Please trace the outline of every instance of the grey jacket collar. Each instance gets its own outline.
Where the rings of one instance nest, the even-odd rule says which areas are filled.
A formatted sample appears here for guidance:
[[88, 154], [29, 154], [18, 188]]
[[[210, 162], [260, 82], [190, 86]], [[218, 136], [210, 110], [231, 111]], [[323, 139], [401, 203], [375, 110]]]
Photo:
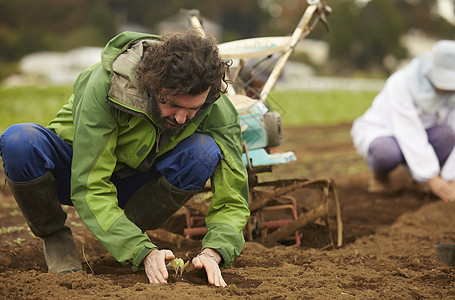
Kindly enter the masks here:
[[136, 71], [146, 49], [153, 44], [160, 43], [160, 41], [154, 40], [141, 40], [121, 54], [113, 61], [113, 74], [111, 78], [111, 86], [107, 97], [117, 103], [125, 106], [132, 110], [150, 115], [151, 108], [149, 104], [147, 91], [146, 91], [141, 88], [137, 79]]

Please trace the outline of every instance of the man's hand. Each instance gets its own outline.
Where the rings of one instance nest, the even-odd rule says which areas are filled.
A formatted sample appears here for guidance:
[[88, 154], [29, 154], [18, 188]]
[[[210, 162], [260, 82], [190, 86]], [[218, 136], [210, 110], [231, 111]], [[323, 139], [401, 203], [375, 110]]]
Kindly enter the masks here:
[[192, 262], [195, 268], [196, 269], [200, 269], [204, 267], [206, 271], [209, 283], [216, 286], [226, 287], [227, 285], [222, 276], [221, 271], [219, 265], [220, 260], [221, 262], [221, 255], [216, 251], [210, 248], [205, 248], [199, 255], [193, 258]]
[[431, 179], [427, 183], [432, 193], [441, 198], [443, 201], [447, 202], [451, 202], [455, 201], [455, 183], [452, 182], [450, 183], [445, 180], [439, 176], [438, 176]]
[[171, 250], [162, 250], [154, 249], [145, 257], [144, 262], [145, 271], [150, 283], [167, 283], [168, 276], [168, 272], [166, 268], [167, 262], [176, 258]]

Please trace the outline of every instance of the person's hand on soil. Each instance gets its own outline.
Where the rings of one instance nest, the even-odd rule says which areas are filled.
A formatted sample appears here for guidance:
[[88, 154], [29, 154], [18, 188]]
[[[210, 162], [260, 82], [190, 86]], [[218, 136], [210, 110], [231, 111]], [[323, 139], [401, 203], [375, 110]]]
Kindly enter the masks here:
[[145, 271], [150, 283], [167, 283], [168, 276], [168, 272], [166, 266], [167, 262], [176, 258], [172, 251], [167, 249], [163, 250], [154, 249], [145, 257], [144, 262]]
[[192, 262], [195, 268], [196, 269], [200, 269], [204, 267], [206, 271], [209, 283], [216, 286], [226, 287], [227, 285], [222, 276], [221, 271], [219, 265], [220, 260], [221, 262], [221, 256], [218, 252], [214, 250], [209, 248], [205, 248], [205, 249], [194, 258], [193, 258]]
[[439, 176], [433, 178], [428, 181], [428, 185], [432, 193], [439, 197], [444, 201], [447, 202], [451, 202], [455, 201], [455, 185], [451, 183], [448, 182]]
[[[449, 184], [449, 189], [450, 187], [451, 191], [455, 191], [455, 181], [451, 181], [447, 184]], [[455, 200], [455, 199], [451, 198], [453, 199], [446, 202], [454, 202]]]

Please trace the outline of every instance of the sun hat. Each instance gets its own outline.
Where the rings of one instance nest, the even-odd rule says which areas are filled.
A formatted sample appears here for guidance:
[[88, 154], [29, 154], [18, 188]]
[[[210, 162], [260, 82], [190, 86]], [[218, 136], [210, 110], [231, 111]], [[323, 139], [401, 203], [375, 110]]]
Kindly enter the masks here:
[[436, 43], [433, 48], [432, 57], [433, 66], [429, 74], [429, 78], [430, 80], [436, 88], [443, 90], [455, 91], [455, 41], [449, 40], [441, 40]]

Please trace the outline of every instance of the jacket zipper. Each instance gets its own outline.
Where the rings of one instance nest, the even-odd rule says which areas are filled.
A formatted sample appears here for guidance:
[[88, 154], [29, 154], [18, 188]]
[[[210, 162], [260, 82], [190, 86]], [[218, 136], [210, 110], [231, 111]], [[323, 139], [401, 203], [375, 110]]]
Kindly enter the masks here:
[[159, 130], [156, 126], [155, 129], [157, 134], [156, 135], [156, 148], [155, 153], [157, 154], [159, 151], [160, 146], [159, 146], [161, 134], [159, 131]]
[[115, 108], [132, 115], [137, 116], [146, 120], [155, 128], [156, 136], [156, 148], [155, 152], [156, 154], [158, 153], [160, 148], [159, 146], [160, 138], [161, 134], [157, 125], [151, 120], [143, 114], [142, 113], [138, 113], [116, 102], [115, 102], [108, 97], [106, 97], [106, 101]]

